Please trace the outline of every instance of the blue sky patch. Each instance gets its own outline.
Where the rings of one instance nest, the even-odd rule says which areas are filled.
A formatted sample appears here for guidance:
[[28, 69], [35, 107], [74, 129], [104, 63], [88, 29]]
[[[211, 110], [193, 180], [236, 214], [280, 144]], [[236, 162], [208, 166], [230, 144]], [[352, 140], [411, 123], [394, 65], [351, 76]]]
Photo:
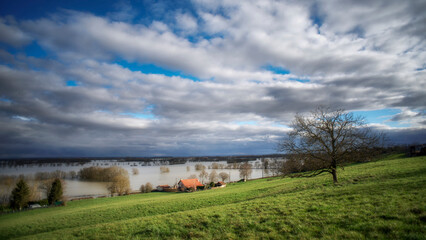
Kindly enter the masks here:
[[10, 103], [13, 101], [9, 99], [7, 99], [9, 98], [0, 97], [0, 102]]
[[293, 81], [297, 81], [303, 83], [310, 82], [310, 80], [308, 79], [294, 78], [289, 78], [289, 80]]
[[145, 74], [159, 74], [171, 77], [174, 76], [178, 76], [187, 79], [189, 79], [195, 82], [199, 82], [202, 80], [192, 75], [191, 75], [183, 73], [182, 71], [176, 71], [168, 69], [158, 66], [154, 64], [142, 64], [135, 62], [130, 62], [123, 60], [122, 60], [114, 62], [117, 64], [132, 71], [139, 71]]
[[122, 115], [131, 116], [131, 117], [143, 119], [157, 119], [157, 117], [151, 112], [154, 110], [155, 106], [154, 104], [150, 104], [142, 111], [144, 112], [125, 112], [120, 114]]
[[391, 109], [387, 108], [389, 109], [374, 110], [368, 111], [353, 111], [351, 112], [355, 114], [353, 115], [360, 115], [365, 117], [367, 122], [370, 123], [374, 123], [383, 124], [387, 125], [391, 127], [410, 127], [410, 124], [403, 123], [392, 121], [389, 120], [395, 115], [402, 112], [398, 109]]
[[24, 50], [26, 55], [38, 58], [46, 57], [47, 55], [46, 51], [42, 48], [41, 47], [38, 43], [34, 41], [29, 45], [26, 46]]
[[77, 81], [73, 80], [70, 80], [66, 81], [66, 86], [73, 87], [79, 86], [80, 85]]
[[157, 119], [155, 115], [151, 113], [137, 113], [127, 112], [125, 113], [121, 113], [121, 115], [130, 116], [136, 118], [144, 119], [148, 119], [152, 120], [153, 119]]
[[285, 75], [290, 74], [290, 70], [280, 67], [269, 65], [261, 68], [268, 71], [270, 71], [276, 74], [280, 74]]
[[239, 125], [239, 126], [250, 125], [254, 126], [258, 124], [257, 123], [256, 121], [235, 121], [232, 123]]
[[310, 18], [313, 23], [319, 27], [321, 27], [323, 24], [323, 20], [324, 22], [323, 16], [321, 16], [319, 9], [318, 3], [314, 3], [310, 9]]

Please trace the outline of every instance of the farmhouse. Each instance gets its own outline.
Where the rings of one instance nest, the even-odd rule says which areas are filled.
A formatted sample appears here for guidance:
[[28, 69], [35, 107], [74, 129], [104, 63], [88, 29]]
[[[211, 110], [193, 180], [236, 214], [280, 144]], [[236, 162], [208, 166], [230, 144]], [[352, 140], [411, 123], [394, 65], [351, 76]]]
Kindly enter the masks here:
[[180, 191], [187, 191], [193, 189], [191, 190], [196, 190], [198, 186], [199, 187], [203, 187], [204, 185], [197, 179], [180, 179], [179, 184], [178, 182], [178, 187]]

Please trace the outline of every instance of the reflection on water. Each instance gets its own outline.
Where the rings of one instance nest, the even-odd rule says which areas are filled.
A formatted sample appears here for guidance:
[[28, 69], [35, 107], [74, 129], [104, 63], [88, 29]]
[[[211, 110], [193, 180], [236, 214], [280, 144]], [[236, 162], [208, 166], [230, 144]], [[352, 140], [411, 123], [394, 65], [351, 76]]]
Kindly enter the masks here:
[[[81, 165], [52, 164], [34, 165], [36, 164], [14, 167], [6, 167], [0, 168], [0, 175], [18, 175], [22, 174], [27, 175], [33, 175], [38, 172], [52, 172], [59, 170], [66, 172], [74, 171], [78, 172], [81, 168], [93, 166], [99, 166], [103, 167], [114, 166], [118, 166], [122, 167], [128, 171], [131, 185], [132, 191], [138, 191], [141, 185], [149, 182], [154, 186], [166, 184], [171, 186], [176, 184], [182, 178], [188, 178], [189, 176], [194, 174], [198, 176], [200, 172], [195, 170], [195, 164], [200, 163], [199, 162], [188, 162], [184, 164], [168, 165], [167, 166], [171, 171], [167, 173], [161, 173], [160, 166], [144, 166], [138, 162], [121, 162], [105, 160], [101, 161], [94, 161]], [[72, 198], [90, 195], [107, 195], [108, 193], [106, 187], [107, 183], [101, 182], [92, 182], [66, 179], [65, 184], [64, 195]], [[215, 169], [216, 173], [224, 172], [229, 173], [231, 181], [236, 181], [240, 179], [239, 173], [239, 169]], [[253, 169], [250, 179], [256, 178], [260, 178], [267, 175], [260, 169]], [[137, 168], [140, 173], [136, 175], [132, 174], [132, 168]], [[201, 163], [207, 167], [211, 165], [214, 162], [201, 162]], [[207, 173], [209, 173], [214, 170], [206, 168]], [[215, 162], [222, 164], [227, 165], [227, 162]], [[257, 162], [253, 161], [251, 162], [253, 165]], [[259, 165], [261, 161], [257, 161]]]

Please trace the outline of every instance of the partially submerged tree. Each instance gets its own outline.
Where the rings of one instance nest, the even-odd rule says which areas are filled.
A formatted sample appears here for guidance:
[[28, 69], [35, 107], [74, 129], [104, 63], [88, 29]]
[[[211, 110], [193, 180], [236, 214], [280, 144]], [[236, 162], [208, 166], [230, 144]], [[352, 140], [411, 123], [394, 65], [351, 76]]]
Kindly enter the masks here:
[[225, 182], [228, 178], [229, 180], [229, 174], [225, 172], [221, 172], [220, 174], [219, 172], [219, 175], [222, 181]]
[[28, 204], [30, 195], [30, 190], [27, 184], [23, 178], [21, 178], [16, 185], [16, 186], [12, 192], [10, 203], [11, 208], [14, 209], [18, 209], [20, 210]]
[[343, 163], [364, 160], [373, 156], [380, 144], [383, 143], [384, 135], [373, 132], [367, 125], [363, 117], [356, 116], [343, 110], [333, 110], [324, 107], [320, 107], [306, 116], [297, 114], [292, 124], [293, 129], [288, 135], [279, 145], [279, 150], [287, 153], [290, 157], [290, 161], [300, 161], [303, 165], [304, 170], [314, 171], [309, 176], [314, 176], [324, 172], [328, 172], [332, 175], [334, 184], [337, 182], [337, 167], [342, 165]]
[[170, 171], [170, 169], [168, 167], [164, 166], [160, 166], [160, 172], [163, 173], [169, 173]]
[[201, 171], [206, 169], [206, 166], [202, 165], [204, 164], [198, 163], [195, 165], [195, 170], [197, 171]]
[[132, 171], [133, 175], [138, 175], [139, 174], [139, 170], [136, 168], [132, 168]]

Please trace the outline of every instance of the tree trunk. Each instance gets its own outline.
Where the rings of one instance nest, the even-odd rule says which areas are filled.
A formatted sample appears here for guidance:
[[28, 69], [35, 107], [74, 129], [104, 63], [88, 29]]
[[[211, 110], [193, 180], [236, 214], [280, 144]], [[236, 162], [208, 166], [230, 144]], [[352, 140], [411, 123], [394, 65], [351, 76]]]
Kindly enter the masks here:
[[332, 168], [333, 184], [334, 182], [334, 184], [338, 182], [337, 177], [337, 173], [336, 168]]

